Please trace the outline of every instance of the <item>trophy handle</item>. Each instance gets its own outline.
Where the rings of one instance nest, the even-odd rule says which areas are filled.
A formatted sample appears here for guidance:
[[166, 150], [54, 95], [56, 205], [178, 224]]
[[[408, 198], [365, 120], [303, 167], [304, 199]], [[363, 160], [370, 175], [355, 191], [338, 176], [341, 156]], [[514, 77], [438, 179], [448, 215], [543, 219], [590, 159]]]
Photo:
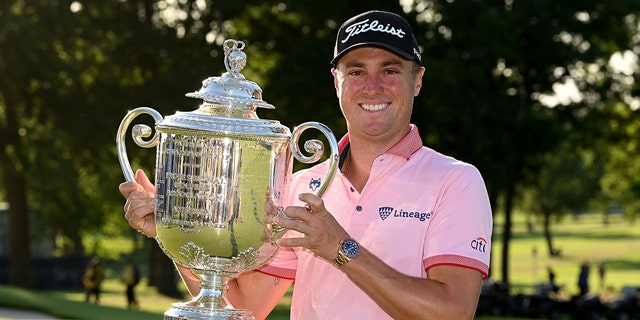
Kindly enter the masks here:
[[294, 128], [292, 132], [292, 138], [291, 149], [294, 156], [300, 162], [307, 164], [316, 162], [320, 159], [324, 152], [324, 144], [320, 141], [315, 139], [309, 140], [304, 143], [304, 150], [312, 154], [310, 156], [306, 156], [300, 151], [298, 143], [302, 132], [310, 128], [315, 128], [322, 132], [327, 139], [330, 145], [331, 153], [328, 159], [329, 163], [329, 167], [319, 188], [316, 194], [321, 197], [335, 174], [337, 167], [339, 158], [338, 145], [335, 137], [330, 129], [324, 124], [316, 122], [305, 122]]
[[[156, 125], [160, 123], [163, 119], [163, 118], [158, 112], [151, 108], [145, 107], [139, 107], [128, 112], [121, 122], [119, 126], [116, 138], [116, 142], [119, 160], [123, 173], [127, 181], [135, 181], [135, 176], [131, 167], [126, 150], [125, 137], [128, 128], [133, 119], [139, 115], [145, 113], [150, 115], [154, 118]], [[145, 141], [144, 138], [148, 138], [151, 134], [152, 130], [148, 125], [138, 124], [132, 128], [132, 136], [135, 143], [140, 147], [149, 148], [156, 146], [159, 138], [157, 130], [151, 139]]]

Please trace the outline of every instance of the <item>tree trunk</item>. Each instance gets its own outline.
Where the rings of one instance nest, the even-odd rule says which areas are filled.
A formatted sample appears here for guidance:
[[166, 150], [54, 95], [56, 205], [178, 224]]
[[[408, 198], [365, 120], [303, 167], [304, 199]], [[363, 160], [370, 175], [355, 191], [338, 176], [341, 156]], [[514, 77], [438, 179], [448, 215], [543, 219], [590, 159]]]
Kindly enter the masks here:
[[31, 288], [35, 287], [35, 280], [31, 258], [30, 245], [28, 208], [27, 208], [25, 180], [17, 171], [12, 164], [12, 159], [8, 159], [4, 152], [0, 152], [0, 166], [2, 170], [9, 206], [9, 239], [10, 245], [8, 275], [8, 282], [10, 285], [27, 288]]
[[23, 160], [27, 158], [21, 155], [24, 149], [21, 145], [21, 138], [19, 134], [19, 116], [15, 113], [16, 105], [12, 88], [5, 81], [0, 81], [0, 94], [4, 103], [4, 127], [0, 126], [0, 167], [9, 205], [9, 238], [10, 246], [8, 274], [8, 283], [19, 287], [30, 288], [35, 286], [35, 278], [31, 259], [30, 246], [30, 233], [26, 189], [26, 180], [24, 175], [28, 162]]
[[73, 243], [73, 251], [72, 255], [75, 257], [84, 257], [86, 253], [86, 251], [82, 243], [82, 238], [77, 228], [72, 229], [74, 230], [67, 230], [67, 234], [70, 238]]
[[150, 249], [149, 274], [149, 285], [156, 287], [159, 293], [173, 298], [182, 299], [183, 295], [178, 289], [178, 281], [180, 280], [174, 264], [164, 253], [159, 247], [154, 239], [150, 239], [151, 243]]
[[505, 289], [508, 294], [510, 289], [509, 278], [509, 246], [512, 235], [512, 213], [513, 205], [515, 194], [515, 186], [512, 182], [507, 189], [505, 196], [505, 219], [503, 233], [502, 261], [502, 281]]
[[[492, 209], [492, 215], [496, 216], [495, 215], [495, 213], [497, 206], [497, 196], [495, 193], [491, 192], [489, 193], [490, 205]], [[492, 272], [493, 268], [493, 256], [494, 254], [493, 249], [490, 252], [489, 278], [493, 276]], [[492, 233], [491, 240], [491, 244], [493, 248], [494, 239], [496, 235], [495, 231]], [[495, 230], [495, 218], [494, 221], [494, 225], [493, 230]]]
[[547, 209], [543, 208], [544, 226], [544, 233], [545, 239], [547, 244], [548, 252], [551, 257], [555, 257], [560, 255], [560, 251], [553, 246], [552, 236], [550, 228], [551, 224], [551, 211]]

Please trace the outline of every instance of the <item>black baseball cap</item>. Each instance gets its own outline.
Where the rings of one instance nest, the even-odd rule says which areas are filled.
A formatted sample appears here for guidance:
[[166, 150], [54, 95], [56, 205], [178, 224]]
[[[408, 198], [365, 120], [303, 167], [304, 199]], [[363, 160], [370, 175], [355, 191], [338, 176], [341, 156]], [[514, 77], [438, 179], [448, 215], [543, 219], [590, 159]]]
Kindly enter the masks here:
[[351, 18], [343, 23], [338, 32], [335, 45], [333, 58], [330, 63], [335, 66], [339, 58], [351, 50], [359, 47], [368, 46], [380, 47], [408, 60], [414, 60], [421, 64], [421, 57], [415, 37], [407, 20], [397, 14], [383, 11], [373, 10], [358, 15]]

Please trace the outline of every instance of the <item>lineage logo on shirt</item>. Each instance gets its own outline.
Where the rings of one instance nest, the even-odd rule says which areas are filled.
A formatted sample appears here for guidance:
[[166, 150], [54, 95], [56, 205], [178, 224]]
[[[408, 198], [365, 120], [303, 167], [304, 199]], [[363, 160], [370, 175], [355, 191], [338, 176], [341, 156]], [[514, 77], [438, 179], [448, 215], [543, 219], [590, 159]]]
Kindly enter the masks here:
[[386, 220], [389, 217], [408, 219], [415, 219], [423, 222], [431, 218], [433, 212], [420, 212], [406, 211], [402, 209], [398, 210], [392, 207], [379, 207], [379, 214], [382, 220]]

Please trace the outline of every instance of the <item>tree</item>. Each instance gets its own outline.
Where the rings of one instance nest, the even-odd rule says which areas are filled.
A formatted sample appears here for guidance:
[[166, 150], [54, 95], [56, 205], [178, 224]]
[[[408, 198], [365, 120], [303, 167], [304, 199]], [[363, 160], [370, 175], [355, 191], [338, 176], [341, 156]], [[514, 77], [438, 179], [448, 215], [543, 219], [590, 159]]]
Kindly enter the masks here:
[[522, 191], [523, 198], [520, 207], [537, 216], [542, 216], [543, 224], [543, 230], [547, 245], [548, 254], [553, 257], [561, 255], [561, 250], [553, 244], [551, 225], [553, 221], [562, 219], [568, 214], [579, 214], [597, 206], [593, 203], [600, 198], [601, 190], [599, 183], [604, 171], [602, 164], [598, 162], [594, 152], [590, 150], [583, 150], [576, 148], [570, 143], [570, 138], [555, 151], [544, 156], [544, 166], [537, 172], [535, 177], [530, 177], [532, 181], [530, 185]]
[[[122, 200], [115, 188], [122, 178], [113, 141], [116, 127], [129, 108], [148, 104], [164, 115], [195, 109], [200, 102], [182, 95], [197, 90], [202, 79], [223, 73], [221, 42], [230, 37], [247, 41], [248, 64], [242, 73], [264, 89], [264, 99], [277, 107], [272, 111], [259, 111], [260, 118], [275, 119], [290, 127], [311, 119], [328, 124], [339, 137], [345, 128], [337, 103], [329, 70], [334, 38], [340, 23], [353, 14], [375, 8], [403, 13], [412, 24], [422, 48], [426, 72], [423, 89], [415, 104], [413, 118], [428, 146], [476, 165], [484, 175], [494, 210], [505, 214], [502, 278], [507, 283], [511, 211], [524, 187], [544, 184], [536, 179], [555, 150], [569, 138], [584, 144], [583, 150], [596, 150], [596, 158], [609, 168], [602, 183], [611, 190], [608, 195], [625, 194], [629, 208], [637, 180], [617, 178], [630, 172], [611, 170], [630, 160], [626, 152], [633, 147], [633, 94], [637, 92], [636, 73], [624, 74], [608, 68], [607, 61], [616, 54], [636, 53], [638, 2], [627, 0], [612, 2], [593, 0], [571, 3], [546, 0], [530, 2], [496, 1], [334, 1], [283, 1], [273, 4], [255, 0], [217, 2], [144, 0], [83, 2], [76, 1], [14, 0], [0, 3], [0, 46], [10, 49], [0, 50], [0, 168], [5, 194], [12, 209], [12, 280], [30, 286], [28, 272], [28, 204], [38, 204], [38, 220], [51, 224], [68, 243], [73, 255], [85, 254], [80, 239], [89, 234], [114, 235], [129, 231], [121, 218]], [[154, 152], [128, 148], [135, 167], [152, 169]], [[573, 83], [582, 94], [573, 99], [559, 99], [555, 88]], [[604, 146], [612, 142], [621, 143], [611, 155]], [[597, 132], [608, 132], [603, 138]]]
[[[573, 3], [550, 1], [520, 2], [498, 1], [416, 1], [408, 7], [417, 13], [418, 32], [425, 37], [418, 41], [424, 44], [425, 63], [427, 70], [423, 94], [413, 111], [417, 122], [425, 121], [427, 143], [441, 150], [477, 165], [485, 177], [495, 213], [501, 210], [505, 215], [501, 272], [503, 281], [508, 285], [509, 241], [511, 237], [511, 213], [522, 188], [532, 184], [545, 163], [545, 156], [558, 148], [569, 135], [570, 130], [588, 127], [586, 114], [596, 113], [602, 101], [609, 99], [620, 101], [615, 95], [605, 94], [613, 89], [590, 80], [589, 75], [579, 79], [580, 71], [607, 58], [614, 52], [630, 46], [630, 41], [637, 32], [623, 22], [638, 14], [638, 3], [627, 1], [616, 2], [588, 1]], [[543, 98], [555, 95], [555, 88], [573, 78], [579, 83], [578, 90], [586, 97], [551, 105]], [[607, 75], [598, 72], [595, 78], [604, 79]]]
[[[131, 104], [145, 100], [165, 107], [182, 99], [169, 98], [158, 84], [167, 86], [174, 81], [166, 64], [174, 61], [169, 50], [162, 51], [162, 46], [173, 44], [172, 50], [178, 48], [175, 36], [162, 35], [141, 19], [136, 4], [117, 2], [98, 2], [87, 4], [74, 1], [4, 1], [0, 8], [1, 21], [0, 44], [5, 49], [0, 52], [0, 97], [0, 166], [10, 208], [11, 251], [9, 280], [11, 284], [28, 287], [34, 285], [29, 252], [29, 203], [38, 204], [38, 220], [44, 220], [66, 240], [72, 255], [80, 256], [85, 253], [80, 239], [87, 234], [117, 232], [110, 226], [123, 224], [121, 216], [112, 214], [121, 211], [121, 200], [114, 188], [121, 180], [113, 146], [114, 127]], [[151, 50], [144, 45], [154, 41], [158, 44]]]

